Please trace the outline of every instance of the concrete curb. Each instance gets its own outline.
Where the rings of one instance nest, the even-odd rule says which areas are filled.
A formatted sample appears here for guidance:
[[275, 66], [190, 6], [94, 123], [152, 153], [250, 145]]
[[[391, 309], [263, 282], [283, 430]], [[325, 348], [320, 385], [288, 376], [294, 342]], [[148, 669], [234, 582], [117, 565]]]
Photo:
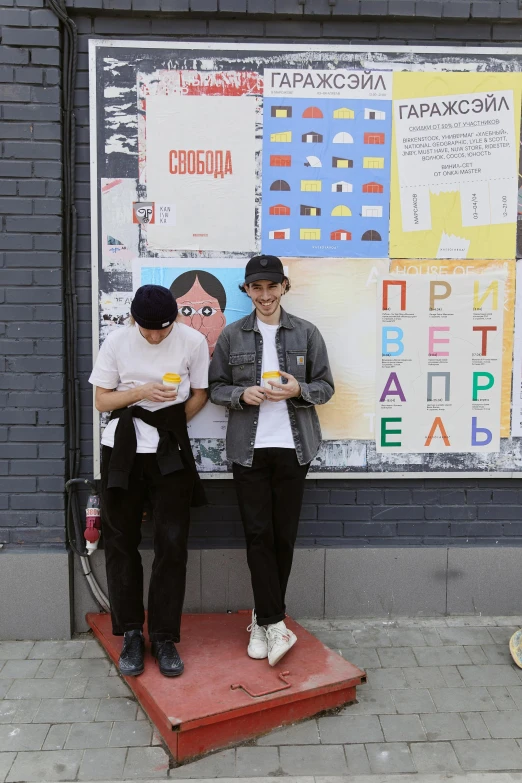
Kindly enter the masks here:
[[[522, 772], [472, 772], [465, 774], [439, 773], [424, 774], [420, 773], [391, 775], [387, 774], [343, 776], [283, 776], [284, 783], [522, 783]], [[253, 777], [219, 778], [219, 783], [272, 783], [279, 778], [271, 776], [272, 777]], [[195, 779], [200, 783], [216, 783], [216, 778], [176, 778], [177, 783], [193, 783]], [[123, 778], [117, 781], [113, 780], [103, 781], [84, 781], [81, 783], [123, 783]], [[146, 779], [140, 780], [133, 779], [134, 783], [156, 783], [157, 780]], [[57, 781], [49, 781], [46, 783], [60, 783]]]

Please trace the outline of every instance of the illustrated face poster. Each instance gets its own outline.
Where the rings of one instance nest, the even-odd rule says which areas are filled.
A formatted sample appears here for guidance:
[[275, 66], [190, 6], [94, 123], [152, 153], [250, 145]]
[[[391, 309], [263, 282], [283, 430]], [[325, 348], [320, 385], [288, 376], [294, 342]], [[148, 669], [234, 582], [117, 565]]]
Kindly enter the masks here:
[[381, 305], [378, 314], [377, 409], [377, 451], [391, 450], [412, 453], [492, 452], [499, 451], [502, 366], [503, 311], [505, 271], [494, 274], [467, 276], [426, 275], [404, 278], [387, 275], [379, 280], [378, 292]]
[[381, 257], [387, 255], [388, 240], [391, 131], [391, 96], [392, 74], [386, 71], [369, 72], [277, 70], [265, 70], [263, 138], [263, 197], [262, 244], [265, 251], [275, 255], [314, 257]]
[[[134, 289], [147, 284], [162, 285], [171, 291], [178, 305], [178, 320], [200, 332], [207, 341], [211, 358], [218, 338], [225, 326], [249, 314], [252, 308], [250, 299], [238, 289], [244, 278], [244, 267], [242, 263], [232, 260], [215, 261], [208, 259], [197, 268], [187, 265], [186, 259], [165, 259], [149, 265], [134, 264]], [[210, 402], [188, 424], [190, 438], [224, 438], [226, 434], [227, 420], [227, 410], [223, 407], [214, 405]]]
[[402, 73], [394, 75], [393, 85], [394, 139], [392, 177], [390, 256], [406, 258], [472, 259], [515, 258], [518, 184], [518, 152], [520, 125], [520, 74], [452, 74]]
[[[516, 247], [522, 248], [522, 197], [518, 197], [522, 73], [519, 50], [421, 49], [413, 47], [378, 53], [348, 45], [105, 41], [90, 41], [92, 186], [93, 352], [111, 331], [124, 325], [136, 287], [148, 281], [172, 287], [179, 306], [180, 320], [204, 334], [211, 354], [225, 325], [251, 312], [251, 302], [238, 288], [248, 259], [259, 252], [279, 256], [288, 270], [292, 289], [281, 301], [286, 310], [315, 324], [325, 339], [335, 381], [333, 400], [317, 409], [324, 439], [310, 473], [345, 476], [355, 472], [385, 475], [522, 471], [521, 339], [513, 339]], [[226, 410], [209, 404], [189, 425], [198, 470], [207, 474], [230, 472], [225, 446]], [[428, 356], [422, 333], [444, 318], [420, 305], [431, 282], [448, 282], [453, 293], [440, 304], [452, 337], [450, 357]], [[408, 312], [382, 313], [381, 279], [400, 279], [419, 296], [408, 296]], [[489, 312], [490, 297], [475, 311], [469, 308], [469, 286], [492, 275], [498, 280], [498, 310]], [[417, 324], [400, 357], [382, 357], [382, 326], [407, 330]], [[469, 399], [466, 373], [489, 372], [495, 383]], [[381, 446], [382, 418], [404, 418], [402, 436]], [[461, 334], [482, 335], [472, 327], [485, 327], [488, 355], [466, 349]], [[396, 372], [406, 399], [382, 393], [391, 372]], [[450, 447], [437, 427], [430, 440], [430, 413], [441, 414]], [[94, 412], [95, 470], [99, 467], [99, 416]], [[444, 374], [451, 373], [450, 400], [445, 400]], [[427, 373], [432, 373], [433, 399], [427, 400]], [[423, 381], [407, 375], [415, 364]], [[390, 303], [400, 290], [390, 287]], [[451, 417], [461, 403], [463, 414]]]

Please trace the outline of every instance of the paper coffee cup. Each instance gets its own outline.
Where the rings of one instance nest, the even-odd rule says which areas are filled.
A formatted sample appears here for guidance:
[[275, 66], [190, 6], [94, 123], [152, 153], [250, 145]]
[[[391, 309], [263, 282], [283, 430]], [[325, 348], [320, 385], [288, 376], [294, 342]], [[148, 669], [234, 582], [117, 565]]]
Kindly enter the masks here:
[[174, 373], [167, 373], [163, 376], [162, 381], [163, 385], [168, 387], [173, 388], [177, 391], [181, 382], [181, 378], [178, 374]]
[[263, 386], [269, 389], [274, 388], [270, 385], [270, 381], [275, 382], [280, 382], [281, 378], [281, 375], [279, 371], [268, 371], [263, 373], [262, 378]]

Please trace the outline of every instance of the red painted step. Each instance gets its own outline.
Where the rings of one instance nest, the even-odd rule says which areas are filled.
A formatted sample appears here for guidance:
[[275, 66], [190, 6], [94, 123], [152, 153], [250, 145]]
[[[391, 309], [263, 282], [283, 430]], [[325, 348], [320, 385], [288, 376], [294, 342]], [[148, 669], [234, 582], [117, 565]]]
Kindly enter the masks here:
[[[311, 634], [290, 618], [285, 621], [298, 637], [298, 641], [281, 662], [272, 668], [266, 660], [252, 660], [247, 655], [249, 611], [231, 614], [196, 614], [183, 616], [181, 634], [182, 640], [177, 646], [185, 664], [185, 673], [179, 678], [166, 678], [161, 675], [148, 647], [144, 674], [134, 678], [125, 678], [141, 705], [163, 737], [177, 762], [186, 762], [211, 751], [227, 747], [264, 734], [271, 730], [312, 716], [322, 711], [353, 702], [356, 697], [356, 686], [365, 680], [365, 673], [329, 649]], [[87, 614], [89, 625], [114, 662], [118, 660], [124, 638], [112, 635], [109, 614]]]

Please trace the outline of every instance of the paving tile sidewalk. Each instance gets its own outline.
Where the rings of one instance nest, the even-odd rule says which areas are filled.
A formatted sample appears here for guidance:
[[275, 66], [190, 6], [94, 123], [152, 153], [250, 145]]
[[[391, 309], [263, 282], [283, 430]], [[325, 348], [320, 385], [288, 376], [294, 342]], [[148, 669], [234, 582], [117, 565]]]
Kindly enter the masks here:
[[0, 642], [0, 783], [146, 780], [241, 779], [284, 777], [290, 783], [334, 783], [348, 776], [350, 783], [391, 783], [395, 780], [434, 783], [451, 779], [452, 783], [522, 783], [522, 671], [512, 664], [507, 646], [511, 632], [522, 625], [522, 617], [453, 617], [424, 619], [301, 621], [326, 644], [368, 672], [368, 683], [358, 688], [358, 703], [338, 712], [274, 732], [247, 745], [217, 753], [175, 769], [155, 731], [97, 642], [87, 637], [68, 642]]

